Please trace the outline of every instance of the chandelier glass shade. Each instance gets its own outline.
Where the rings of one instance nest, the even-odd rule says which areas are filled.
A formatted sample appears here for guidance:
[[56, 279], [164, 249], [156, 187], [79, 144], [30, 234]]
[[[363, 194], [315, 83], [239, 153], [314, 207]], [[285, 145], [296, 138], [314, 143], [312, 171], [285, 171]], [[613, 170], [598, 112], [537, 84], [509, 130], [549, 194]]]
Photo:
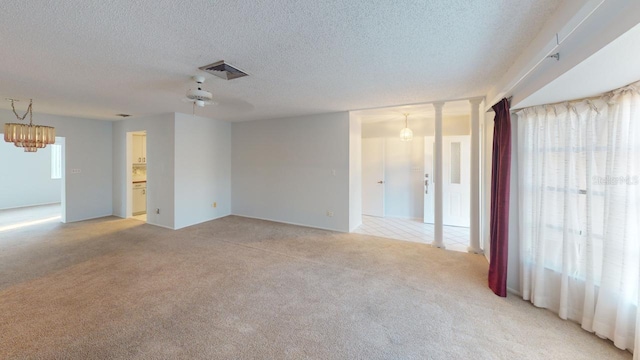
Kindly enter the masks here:
[[32, 103], [31, 101], [26, 113], [22, 116], [20, 116], [16, 113], [14, 105], [14, 100], [11, 100], [13, 111], [17, 118], [22, 121], [28, 115], [30, 116], [30, 120], [29, 124], [13, 123], [6, 123], [4, 126], [4, 140], [7, 142], [14, 143], [14, 146], [24, 148], [24, 152], [35, 152], [39, 149], [45, 148], [47, 145], [55, 143], [55, 128], [48, 126], [34, 125], [32, 119]]
[[408, 119], [407, 119], [409, 114], [404, 114], [405, 116], [405, 128], [402, 129], [400, 133], [400, 140], [403, 141], [412, 141], [413, 137], [413, 131], [409, 128], [408, 127]]

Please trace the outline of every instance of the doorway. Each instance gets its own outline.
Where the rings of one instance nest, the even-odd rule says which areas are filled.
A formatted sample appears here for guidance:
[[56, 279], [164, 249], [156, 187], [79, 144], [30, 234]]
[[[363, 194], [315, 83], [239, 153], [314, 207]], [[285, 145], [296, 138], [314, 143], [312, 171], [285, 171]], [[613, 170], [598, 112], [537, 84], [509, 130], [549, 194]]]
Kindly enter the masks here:
[[65, 150], [65, 137], [56, 137], [56, 144], [49, 145], [35, 152], [24, 152], [22, 148], [16, 148], [13, 143], [0, 142], [0, 156], [3, 160], [3, 166], [13, 170], [0, 173], [0, 232], [48, 222], [66, 222], [65, 162], [64, 158]]
[[128, 132], [127, 135], [127, 195], [127, 217], [140, 221], [147, 222], [147, 166], [148, 161], [147, 152], [147, 131], [142, 131]]
[[[426, 243], [452, 250], [469, 252], [472, 242], [471, 229], [472, 137], [471, 130], [473, 105], [470, 100], [448, 102], [439, 115], [434, 104], [424, 104], [358, 111], [350, 114], [361, 122], [362, 144], [362, 225], [354, 231], [358, 233]], [[436, 126], [436, 117], [440, 116], [438, 133], [442, 142], [441, 167], [442, 184], [436, 184], [435, 164], [437, 159], [435, 152]], [[413, 131], [412, 141], [400, 141], [400, 131], [406, 126]], [[436, 209], [435, 192], [441, 192], [440, 209]], [[435, 223], [436, 211], [441, 212], [440, 229]], [[436, 236], [442, 243], [436, 245]], [[405, 125], [405, 113], [408, 120]]]

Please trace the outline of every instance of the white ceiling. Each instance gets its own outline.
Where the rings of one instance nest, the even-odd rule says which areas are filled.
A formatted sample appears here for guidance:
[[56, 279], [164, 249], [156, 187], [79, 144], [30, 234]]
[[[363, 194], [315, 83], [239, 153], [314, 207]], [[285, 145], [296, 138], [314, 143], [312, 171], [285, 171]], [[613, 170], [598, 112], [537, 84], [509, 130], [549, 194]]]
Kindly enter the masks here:
[[[222, 59], [250, 73], [249, 77], [227, 81], [208, 75], [204, 88], [213, 92], [219, 105], [196, 110], [199, 115], [230, 121], [253, 120], [482, 96], [525, 48], [557, 6], [557, 0], [516, 0], [502, 1], [470, 0], [414, 1], [259, 1], [93, 0], [45, 2], [37, 0], [4, 0], [0, 17], [0, 98], [34, 98], [34, 111], [90, 118], [117, 120], [114, 114], [126, 113], [138, 116], [167, 112], [191, 112], [191, 105], [180, 100], [191, 85], [190, 76], [201, 73], [197, 68]], [[0, 101], [0, 108], [9, 108], [9, 103]]]

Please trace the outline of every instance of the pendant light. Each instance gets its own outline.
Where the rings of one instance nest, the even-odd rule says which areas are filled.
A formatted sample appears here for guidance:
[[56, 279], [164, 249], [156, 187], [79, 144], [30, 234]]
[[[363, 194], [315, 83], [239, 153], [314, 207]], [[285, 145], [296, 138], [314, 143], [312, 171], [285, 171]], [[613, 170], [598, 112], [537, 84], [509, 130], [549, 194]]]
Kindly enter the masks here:
[[14, 102], [17, 100], [9, 99], [11, 102], [12, 109], [18, 121], [24, 121], [28, 114], [29, 117], [29, 124], [17, 123], [6, 123], [4, 126], [4, 140], [7, 142], [14, 143], [15, 147], [23, 147], [25, 152], [35, 152], [39, 149], [46, 147], [47, 145], [55, 143], [55, 130], [53, 127], [33, 124], [32, 105], [32, 101], [31, 99], [26, 112], [23, 116], [19, 116], [15, 109]]
[[405, 117], [405, 128], [402, 129], [400, 133], [400, 140], [403, 141], [412, 141], [413, 137], [413, 131], [409, 128], [408, 127], [408, 113], [403, 114]]

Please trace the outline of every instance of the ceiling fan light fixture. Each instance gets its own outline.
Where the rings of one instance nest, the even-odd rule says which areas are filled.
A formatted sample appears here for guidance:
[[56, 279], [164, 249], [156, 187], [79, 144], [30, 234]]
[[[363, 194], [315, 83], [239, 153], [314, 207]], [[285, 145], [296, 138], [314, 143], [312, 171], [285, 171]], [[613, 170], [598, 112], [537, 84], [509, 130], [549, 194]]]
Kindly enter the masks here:
[[413, 131], [409, 128], [408, 127], [408, 115], [410, 115], [406, 113], [404, 114], [405, 118], [405, 127], [401, 130], [400, 135], [400, 140], [403, 141], [407, 142], [408, 141], [412, 141], [413, 137]]
[[185, 101], [191, 102], [200, 107], [202, 107], [209, 104], [213, 104], [212, 99], [213, 101], [213, 96], [211, 92], [202, 89], [202, 85], [205, 80], [204, 76], [193, 76], [192, 78], [197, 84], [197, 89], [189, 89], [186, 94], [186, 98]]
[[204, 90], [198, 89], [197, 90], [189, 89], [186, 95], [188, 99], [195, 101], [203, 101], [201, 102], [213, 100], [212, 99], [212, 94], [209, 92]]
[[186, 98], [182, 99], [184, 101], [192, 103], [193, 109], [193, 115], [195, 115], [195, 107], [203, 107], [207, 105], [216, 104], [213, 101], [213, 96], [211, 92], [202, 89], [202, 85], [205, 80], [204, 76], [193, 76], [192, 78], [197, 84], [197, 89], [189, 89], [186, 93]]

